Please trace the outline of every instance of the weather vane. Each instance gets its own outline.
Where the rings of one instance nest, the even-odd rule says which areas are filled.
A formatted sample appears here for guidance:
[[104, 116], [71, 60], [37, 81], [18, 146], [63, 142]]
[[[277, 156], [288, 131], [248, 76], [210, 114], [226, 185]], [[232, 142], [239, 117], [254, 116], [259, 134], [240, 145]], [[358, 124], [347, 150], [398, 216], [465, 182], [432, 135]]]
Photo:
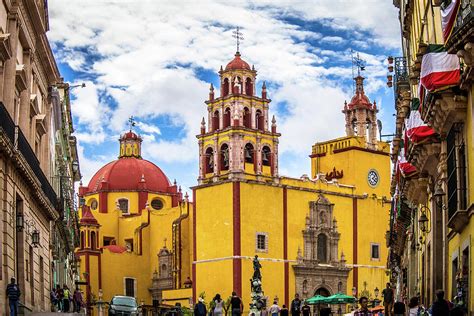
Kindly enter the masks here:
[[239, 51], [240, 41], [244, 40], [243, 35], [240, 31], [240, 27], [237, 26], [236, 30], [234, 31], [232, 37], [234, 37], [236, 39], [237, 53], [239, 53]]
[[136, 123], [133, 116], [130, 116], [128, 120], [130, 128], [130, 132], [132, 129], [136, 124]]
[[[360, 76], [361, 71], [364, 71], [365, 69], [365, 61], [360, 58], [359, 53], [358, 51], [355, 57], [354, 54], [354, 52], [351, 48], [350, 53], [351, 53], [352, 69], [352, 77], [354, 77], [354, 69], [356, 66], [358, 76]], [[355, 91], [354, 82], [353, 84], [353, 92]]]

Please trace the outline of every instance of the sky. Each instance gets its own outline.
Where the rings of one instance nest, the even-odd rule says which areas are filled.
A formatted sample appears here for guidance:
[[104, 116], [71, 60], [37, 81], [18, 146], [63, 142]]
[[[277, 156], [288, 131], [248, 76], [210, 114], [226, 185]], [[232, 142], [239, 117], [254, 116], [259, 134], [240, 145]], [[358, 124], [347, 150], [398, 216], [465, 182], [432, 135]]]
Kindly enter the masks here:
[[196, 136], [200, 131], [201, 117], [207, 117], [205, 104], [211, 83], [219, 90], [218, 70], [233, 59], [237, 47], [231, 32], [239, 25], [244, 38], [240, 46], [242, 58], [257, 69], [257, 95], [265, 80], [270, 103], [270, 115], [276, 116], [280, 140], [279, 155], [280, 175], [295, 177], [310, 173], [311, 146], [316, 142], [345, 136], [344, 117], [341, 112], [345, 100], [350, 100], [353, 94], [351, 50], [365, 62], [365, 91], [371, 101], [375, 100], [380, 110], [378, 116], [383, 125], [382, 134], [391, 134], [394, 129], [394, 91], [386, 86], [387, 56], [400, 56], [400, 34], [396, 8], [387, 0], [241, 1], [229, 0], [224, 1], [98, 0], [49, 0], [48, 5], [50, 22], [49, 39], [62, 76], [72, 85], [87, 84], [84, 88], [78, 87], [71, 90], [71, 106], [84, 186], [101, 166], [117, 158], [119, 150], [118, 137], [129, 129], [128, 118], [133, 115], [137, 123], [133, 129], [143, 137], [142, 156], [158, 165], [173, 182], [175, 178], [185, 191], [198, 183], [198, 145]]

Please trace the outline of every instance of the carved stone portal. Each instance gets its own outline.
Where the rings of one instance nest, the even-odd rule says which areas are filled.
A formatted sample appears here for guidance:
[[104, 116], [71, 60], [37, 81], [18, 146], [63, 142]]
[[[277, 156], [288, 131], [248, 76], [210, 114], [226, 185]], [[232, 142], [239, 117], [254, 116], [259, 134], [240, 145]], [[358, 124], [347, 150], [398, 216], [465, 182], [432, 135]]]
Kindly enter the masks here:
[[293, 266], [295, 272], [296, 292], [303, 298], [313, 297], [316, 292], [329, 294], [331, 295], [340, 292], [346, 292], [347, 286], [347, 278], [351, 268], [347, 267], [343, 254], [341, 254], [341, 260], [338, 259], [338, 245], [340, 234], [337, 230], [337, 222], [333, 215], [333, 210], [334, 204], [331, 204], [321, 193], [316, 201], [309, 202], [310, 213], [306, 218], [306, 228], [302, 231], [304, 240], [304, 255], [299, 249], [297, 257], [297, 264]]

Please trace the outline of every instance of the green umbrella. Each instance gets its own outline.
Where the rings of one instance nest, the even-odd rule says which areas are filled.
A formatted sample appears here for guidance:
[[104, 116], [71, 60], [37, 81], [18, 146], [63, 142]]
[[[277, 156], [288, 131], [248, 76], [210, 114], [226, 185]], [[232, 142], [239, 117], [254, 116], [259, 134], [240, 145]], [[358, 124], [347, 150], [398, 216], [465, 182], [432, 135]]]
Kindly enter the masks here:
[[329, 304], [345, 304], [354, 303], [356, 299], [353, 297], [342, 293], [339, 293], [335, 294], [326, 298], [325, 302]]
[[328, 297], [323, 296], [319, 295], [315, 295], [315, 296], [308, 299], [305, 301], [309, 304], [322, 304], [326, 303], [326, 301]]

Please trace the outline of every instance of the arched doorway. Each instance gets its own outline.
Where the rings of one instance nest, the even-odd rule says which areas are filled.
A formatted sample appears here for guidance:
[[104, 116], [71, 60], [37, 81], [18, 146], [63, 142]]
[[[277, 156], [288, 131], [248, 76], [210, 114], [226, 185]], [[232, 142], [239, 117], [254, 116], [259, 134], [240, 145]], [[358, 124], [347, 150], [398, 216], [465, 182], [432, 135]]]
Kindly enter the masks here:
[[315, 292], [314, 295], [320, 295], [325, 297], [329, 297], [331, 295], [329, 291], [325, 288], [323, 287], [318, 288]]

